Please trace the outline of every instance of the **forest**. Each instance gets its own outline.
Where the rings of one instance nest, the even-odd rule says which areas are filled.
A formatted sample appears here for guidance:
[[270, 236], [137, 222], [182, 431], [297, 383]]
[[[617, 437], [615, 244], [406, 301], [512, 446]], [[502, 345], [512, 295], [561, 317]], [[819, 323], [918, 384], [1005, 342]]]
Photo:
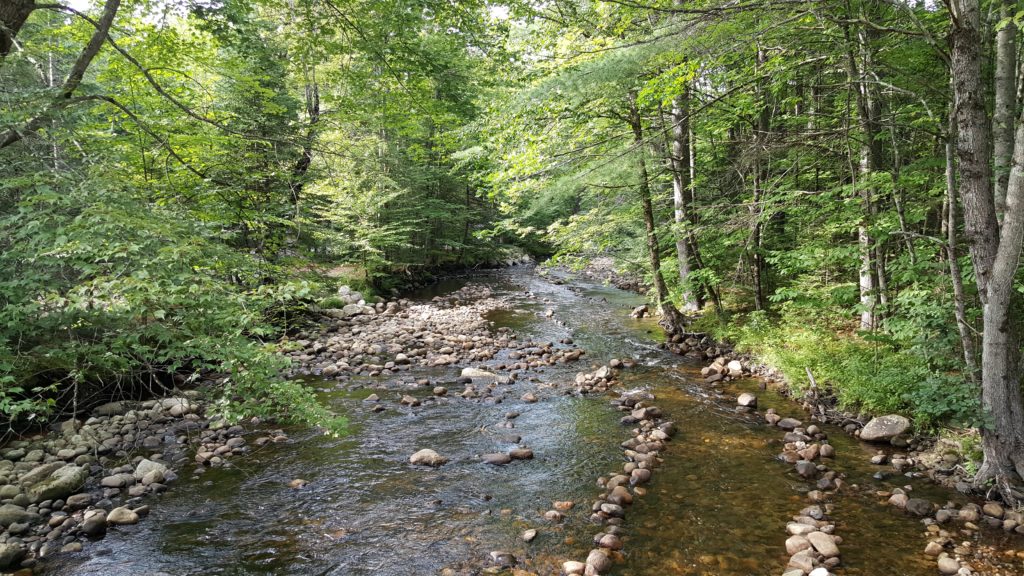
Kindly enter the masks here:
[[1, 0], [0, 22], [0, 410], [10, 431], [66, 416], [114, 397], [169, 389], [210, 373], [223, 374], [214, 405], [230, 420], [257, 415], [341, 428], [342, 421], [299, 382], [283, 377], [282, 341], [308, 321], [309, 310], [335, 308], [342, 284], [385, 299], [432, 275], [531, 257], [573, 271], [610, 257], [617, 273], [641, 278], [669, 336], [707, 333], [780, 370], [797, 393], [813, 385], [850, 412], [906, 414], [924, 431], [973, 435], [971, 470], [976, 486], [1017, 502], [1024, 471], [1024, 405], [1021, 398], [1022, 247], [1024, 243], [1024, 8], [1011, 0], [567, 0], [533, 1], [339, 0]]

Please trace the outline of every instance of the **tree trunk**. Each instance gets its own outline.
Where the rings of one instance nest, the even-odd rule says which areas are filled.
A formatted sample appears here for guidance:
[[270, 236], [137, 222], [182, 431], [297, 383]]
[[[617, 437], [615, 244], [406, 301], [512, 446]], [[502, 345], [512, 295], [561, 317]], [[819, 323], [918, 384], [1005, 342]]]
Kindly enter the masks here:
[[1020, 390], [1018, 321], [1014, 312], [1018, 304], [1013, 279], [1018, 267], [1024, 232], [1024, 118], [1018, 118], [1002, 230], [998, 226], [988, 158], [990, 147], [989, 123], [985, 111], [982, 77], [980, 8], [978, 0], [952, 0], [950, 7], [953, 25], [951, 30], [952, 48], [951, 54], [957, 130], [957, 152], [961, 175], [959, 189], [963, 207], [965, 228], [983, 309], [983, 326], [981, 359], [982, 405], [988, 419], [982, 430], [982, 446], [985, 459], [975, 479], [977, 487], [987, 487], [991, 482], [1007, 502], [1015, 503], [1020, 494], [1010, 488], [1024, 476], [1024, 409]]
[[950, 276], [954, 294], [954, 311], [966, 368], [971, 382], [979, 383], [980, 375], [977, 364], [977, 352], [966, 313], [966, 299], [963, 285], [962, 274], [958, 261], [956, 225], [956, 205], [955, 151], [954, 140], [956, 135], [954, 120], [951, 114], [945, 148], [946, 158], [946, 245]]
[[864, 30], [858, 30], [856, 44], [847, 25], [843, 30], [847, 43], [847, 77], [856, 95], [858, 122], [861, 130], [860, 159], [855, 182], [860, 193], [863, 212], [857, 231], [860, 262], [858, 277], [861, 311], [860, 326], [861, 330], [873, 330], [877, 325], [879, 293], [878, 286], [879, 274], [885, 274], [876, 267], [875, 249], [868, 228], [875, 214], [874, 188], [870, 183], [871, 174], [881, 169], [881, 144], [878, 138], [880, 118], [880, 108], [877, 95], [867, 80], [868, 68], [872, 63], [870, 39]]
[[319, 87], [316, 77], [316, 71], [315, 66], [311, 67], [304, 64], [303, 67], [305, 86], [304, 85], [305, 104], [308, 121], [305, 137], [303, 141], [301, 154], [293, 167], [289, 186], [293, 208], [293, 223], [295, 231], [295, 241], [298, 242], [301, 236], [301, 225], [300, 210], [302, 194], [308, 171], [312, 163], [314, 151], [313, 147], [317, 137], [317, 130], [321, 115]]
[[690, 219], [688, 214], [691, 179], [689, 131], [689, 90], [688, 85], [681, 95], [673, 99], [671, 115], [672, 127], [672, 140], [670, 162], [673, 180], [674, 219], [677, 229], [675, 240], [682, 294], [682, 309], [688, 311], [695, 311], [699, 309], [690, 281], [691, 261], [688, 242]]
[[13, 48], [15, 39], [21, 28], [31, 13], [36, 8], [34, 0], [3, 0], [0, 4], [0, 59], [8, 55]]
[[660, 255], [650, 191], [649, 180], [644, 154], [645, 148], [641, 118], [636, 105], [636, 93], [630, 92], [628, 98], [629, 107], [627, 121], [633, 133], [636, 150], [638, 177], [638, 190], [640, 197], [646, 233], [646, 240], [652, 275], [662, 319], [660, 323], [668, 335], [679, 333], [684, 330], [685, 320], [683, 316], [671, 302], [667, 286], [661, 271]]
[[[1005, 206], [1011, 159], [1013, 151], [1014, 111], [1016, 100], [1016, 50], [1016, 26], [1011, 22], [997, 32], [996, 39], [995, 84], [995, 100], [992, 126], [993, 136], [994, 192], [996, 216], [1000, 218], [1005, 210]], [[1016, 0], [1003, 0], [1000, 9], [1000, 19], [1006, 19], [1014, 16]]]
[[[768, 178], [768, 164], [767, 153], [769, 132], [771, 128], [771, 110], [768, 91], [759, 83], [757, 89], [760, 105], [755, 128], [754, 143], [754, 195], [750, 210], [752, 218], [751, 234], [748, 243], [750, 249], [752, 278], [755, 310], [766, 310], [764, 279], [763, 236], [762, 218], [765, 198], [765, 184]], [[756, 56], [759, 73], [766, 62], [766, 56], [763, 48], [758, 47]]]
[[102, 15], [96, 23], [94, 31], [87, 45], [83, 48], [71, 69], [62, 86], [56, 99], [40, 114], [22, 126], [10, 129], [0, 135], [0, 150], [19, 141], [27, 134], [41, 129], [53, 116], [58, 111], [74, 102], [73, 95], [83, 80], [87, 69], [106, 41], [110, 29], [120, 7], [120, 0], [106, 0]]

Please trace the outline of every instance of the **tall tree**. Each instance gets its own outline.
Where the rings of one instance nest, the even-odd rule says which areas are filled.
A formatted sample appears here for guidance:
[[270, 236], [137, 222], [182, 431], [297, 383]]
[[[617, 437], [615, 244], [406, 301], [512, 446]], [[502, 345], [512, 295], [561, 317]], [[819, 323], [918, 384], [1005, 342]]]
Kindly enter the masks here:
[[989, 419], [981, 431], [985, 460], [975, 479], [981, 487], [992, 481], [1007, 500], [1017, 501], [1012, 486], [1024, 477], [1024, 404], [1021, 396], [1020, 367], [1020, 294], [1013, 287], [1024, 239], [1024, 116], [1018, 119], [1014, 140], [1012, 161], [1007, 187], [1006, 206], [1001, 226], [998, 222], [988, 154], [991, 149], [991, 131], [984, 98], [982, 45], [984, 34], [979, 0], [954, 0], [950, 3], [952, 48], [952, 63], [960, 184], [959, 191], [964, 213], [964, 225], [982, 306], [981, 385], [982, 404]]

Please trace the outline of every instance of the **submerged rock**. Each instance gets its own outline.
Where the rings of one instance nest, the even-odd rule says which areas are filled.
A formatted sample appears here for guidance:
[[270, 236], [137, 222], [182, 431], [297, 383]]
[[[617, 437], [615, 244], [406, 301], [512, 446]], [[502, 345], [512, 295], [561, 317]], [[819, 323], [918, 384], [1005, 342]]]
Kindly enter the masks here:
[[504, 453], [491, 453], [482, 455], [481, 459], [486, 463], [494, 465], [505, 465], [512, 461], [512, 457], [508, 454]]

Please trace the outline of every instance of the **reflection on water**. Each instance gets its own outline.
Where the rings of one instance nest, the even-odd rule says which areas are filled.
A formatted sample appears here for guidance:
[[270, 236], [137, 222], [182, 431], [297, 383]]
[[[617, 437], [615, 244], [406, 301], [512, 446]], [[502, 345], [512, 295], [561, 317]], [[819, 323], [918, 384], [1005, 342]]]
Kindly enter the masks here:
[[[494, 549], [514, 553], [522, 567], [543, 574], [557, 573], [562, 560], [585, 557], [596, 528], [588, 523], [589, 505], [597, 494], [595, 479], [621, 467], [620, 443], [628, 434], [604, 398], [574, 398], [544, 387], [538, 404], [525, 404], [518, 397], [535, 387], [524, 378], [507, 388], [502, 403], [480, 404], [454, 396], [413, 409], [396, 404], [400, 392], [426, 398], [430, 388], [411, 390], [395, 381], [364, 379], [386, 402], [388, 410], [378, 415], [367, 411], [362, 401], [371, 391], [333, 382], [317, 382], [322, 398], [350, 416], [352, 434], [339, 440], [291, 429], [291, 444], [269, 444], [234, 462], [235, 468], [212, 470], [193, 478], [188, 473], [154, 505], [150, 517], [139, 525], [115, 530], [80, 554], [48, 560], [45, 573], [65, 575], [193, 574], [424, 575], [452, 566], [459, 573], [477, 573]], [[628, 385], [653, 388], [660, 406], [679, 424], [680, 435], [669, 447], [661, 471], [627, 516], [625, 555], [615, 574], [777, 574], [784, 565], [785, 521], [804, 506], [805, 485], [773, 457], [779, 450], [779, 432], [714, 404], [705, 391], [694, 385], [699, 367], [657, 349], [654, 322], [629, 319], [627, 312], [641, 300], [632, 294], [591, 284], [572, 289], [546, 281], [524, 267], [472, 278], [514, 298], [513, 310], [493, 312], [490, 321], [517, 330], [520, 340], [555, 341], [570, 337], [588, 352], [580, 363], [546, 368], [536, 373], [544, 381], [570, 381], [576, 372], [613, 357], [638, 359], [642, 367], [622, 373]], [[838, 498], [835, 515], [843, 544], [844, 574], [931, 574], [931, 566], [919, 558], [923, 542], [915, 521], [855, 496]], [[513, 448], [502, 433], [518, 433], [537, 458], [496, 468], [479, 462], [476, 455]], [[427, 446], [450, 458], [450, 463], [436, 470], [409, 466], [407, 456]], [[556, 499], [578, 501], [562, 525], [551, 525], [540, 517]], [[458, 368], [432, 368], [410, 374], [448, 383], [458, 375]], [[856, 468], [864, 458], [841, 459], [858, 481], [870, 481], [870, 471]], [[857, 443], [830, 429], [840, 454], [861, 449]], [[510, 410], [520, 412], [513, 431], [496, 427]], [[419, 295], [424, 299], [460, 287], [458, 280]], [[518, 537], [527, 527], [540, 529], [537, 539], [526, 545]], [[310, 481], [304, 490], [287, 488], [293, 477]], [[762, 393], [763, 404], [778, 401]]]

